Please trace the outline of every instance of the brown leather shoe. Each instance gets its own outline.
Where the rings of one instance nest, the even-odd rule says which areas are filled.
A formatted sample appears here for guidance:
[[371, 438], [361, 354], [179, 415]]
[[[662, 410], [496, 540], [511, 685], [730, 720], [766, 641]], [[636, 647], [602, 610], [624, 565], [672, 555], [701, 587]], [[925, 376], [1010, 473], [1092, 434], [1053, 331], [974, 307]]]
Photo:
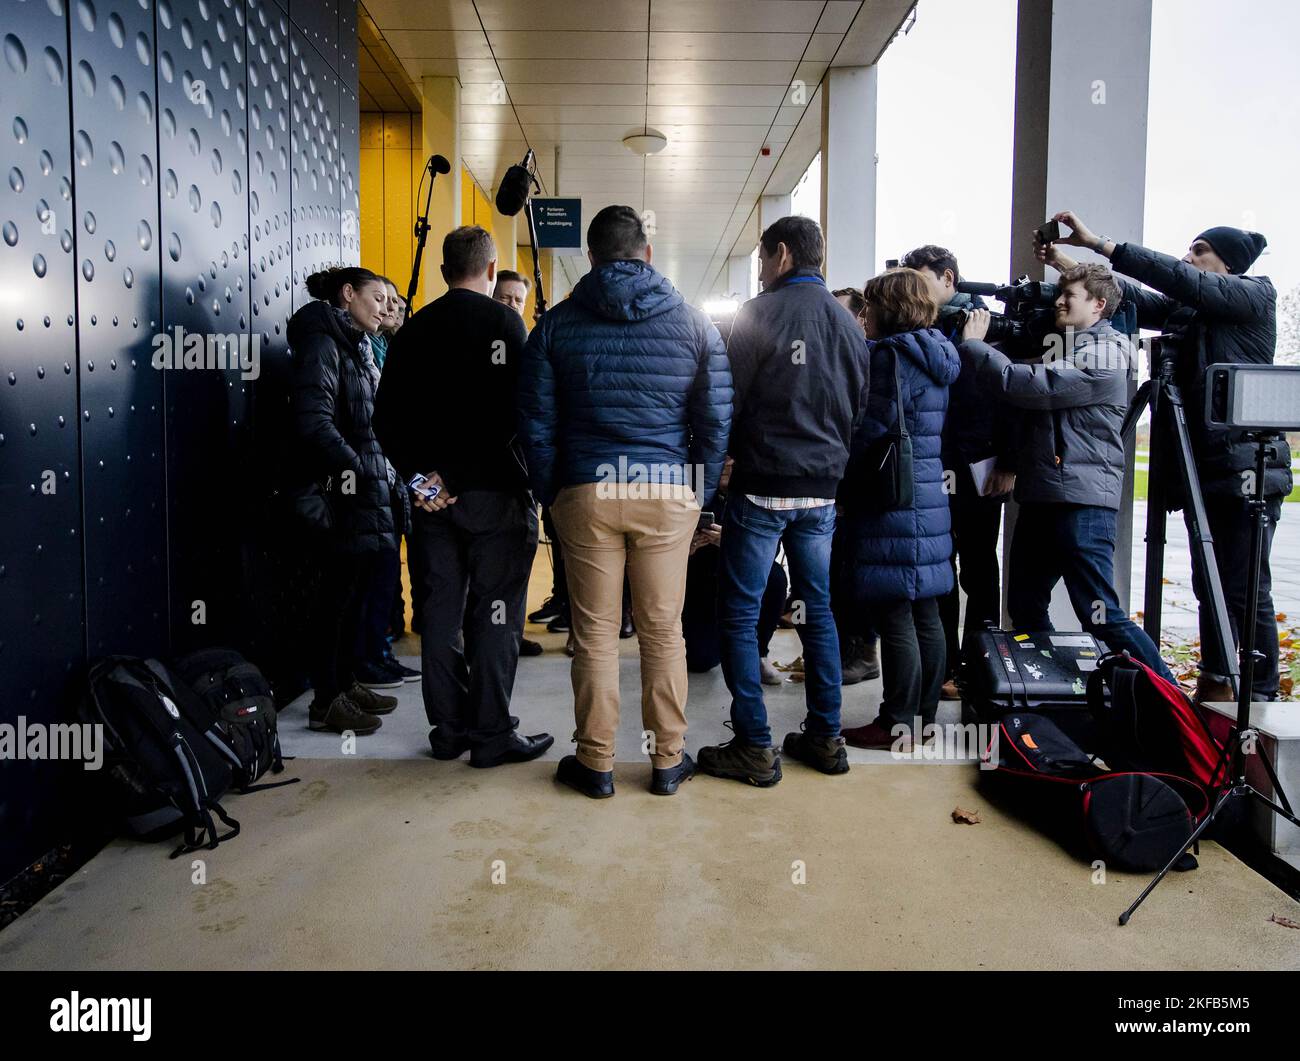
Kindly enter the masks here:
[[[858, 748], [877, 750], [895, 750], [900, 740], [877, 720], [860, 727], [842, 729], [841, 734], [848, 745]], [[907, 746], [906, 750], [910, 750], [910, 738], [904, 738]]]
[[958, 701], [962, 699], [962, 695], [954, 679], [949, 679], [942, 684], [940, 699], [947, 701]]
[[1201, 703], [1220, 702], [1235, 703], [1237, 698], [1233, 694], [1230, 684], [1215, 678], [1208, 678], [1204, 673], [1198, 676], [1194, 700]]

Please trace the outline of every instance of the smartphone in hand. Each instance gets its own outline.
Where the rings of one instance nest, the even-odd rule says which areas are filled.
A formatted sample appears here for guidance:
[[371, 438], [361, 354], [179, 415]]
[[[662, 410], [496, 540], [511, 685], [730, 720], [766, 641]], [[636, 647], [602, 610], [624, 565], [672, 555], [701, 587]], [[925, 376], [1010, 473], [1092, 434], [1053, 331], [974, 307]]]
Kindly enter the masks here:
[[441, 494], [442, 487], [436, 484], [425, 486], [428, 481], [427, 476], [416, 474], [407, 484], [409, 490], [418, 497], [431, 502]]
[[1042, 245], [1049, 245], [1061, 239], [1060, 225], [1058, 221], [1052, 220], [1041, 225], [1035, 229], [1035, 240]]
[[707, 530], [712, 526], [715, 520], [715, 512], [705, 510], [700, 513], [699, 521], [697, 527], [697, 532]]

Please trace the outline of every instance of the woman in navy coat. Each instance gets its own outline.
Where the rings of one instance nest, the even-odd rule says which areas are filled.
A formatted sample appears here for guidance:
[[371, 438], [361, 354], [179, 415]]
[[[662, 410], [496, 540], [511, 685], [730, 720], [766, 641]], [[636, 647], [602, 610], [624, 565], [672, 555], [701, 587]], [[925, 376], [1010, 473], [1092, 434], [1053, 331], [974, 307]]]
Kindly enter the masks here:
[[[915, 729], [934, 722], [945, 669], [946, 643], [937, 600], [952, 589], [950, 514], [940, 453], [949, 386], [960, 373], [960, 358], [954, 346], [933, 326], [939, 310], [924, 279], [913, 269], [893, 269], [866, 282], [863, 321], [871, 347], [870, 392], [864, 418], [854, 437], [849, 467], [840, 494], [845, 551], [839, 578], [854, 606], [868, 612], [880, 634], [884, 695], [877, 720], [842, 732], [847, 742], [857, 747], [911, 750], [911, 738], [923, 738]], [[871, 443], [898, 429], [899, 396], [913, 455], [911, 504], [880, 512], [878, 499], [856, 496], [863, 488], [862, 466], [870, 460]]]

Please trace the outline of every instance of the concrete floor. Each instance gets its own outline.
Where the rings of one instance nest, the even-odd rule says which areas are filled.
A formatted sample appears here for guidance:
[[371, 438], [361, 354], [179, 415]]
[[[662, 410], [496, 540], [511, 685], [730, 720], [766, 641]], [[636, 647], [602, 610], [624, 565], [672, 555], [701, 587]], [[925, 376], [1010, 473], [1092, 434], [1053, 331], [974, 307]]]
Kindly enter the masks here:
[[[700, 776], [669, 800], [647, 793], [648, 766], [619, 764], [617, 797], [593, 802], [554, 784], [551, 765], [536, 762], [481, 773], [460, 762], [337, 760], [295, 761], [301, 784], [228, 800], [245, 832], [214, 852], [201, 852], [207, 883], [194, 884], [192, 857], [169, 860], [163, 847], [115, 843], [0, 935], [0, 969], [567, 969], [694, 968], [779, 969], [1300, 969], [1300, 933], [1269, 922], [1270, 914], [1300, 920], [1300, 907], [1213, 844], [1202, 848], [1201, 868], [1166, 882], [1125, 929], [1114, 918], [1140, 889], [1143, 878], [1112, 873], [1104, 884], [1092, 883], [1090, 866], [990, 806], [974, 789], [975, 769], [871, 765], [831, 779], [792, 763], [778, 788], [761, 790]], [[981, 825], [954, 825], [949, 814], [956, 805], [982, 812]], [[800, 862], [807, 883], [793, 882]]]
[[[669, 800], [648, 794], [649, 767], [641, 753], [636, 641], [623, 642], [623, 703], [614, 799], [594, 803], [553, 782], [554, 761], [571, 749], [572, 702], [562, 635], [537, 634], [547, 653], [521, 661], [513, 706], [525, 732], [553, 731], [558, 741], [544, 761], [484, 771], [428, 757], [418, 683], [399, 689], [400, 708], [348, 755], [337, 736], [307, 731], [305, 698], [281, 714], [282, 739], [299, 785], [226, 799], [244, 833], [215, 851], [170, 861], [168, 846], [115, 842], [0, 935], [0, 969], [686, 968], [1039, 969], [1300, 968], [1300, 932], [1268, 921], [1272, 914], [1300, 922], [1300, 906], [1216, 845], [1203, 846], [1200, 869], [1167, 880], [1125, 929], [1114, 920], [1145, 883], [1145, 877], [1115, 873], [1095, 884], [1090, 865], [982, 799], [969, 764], [896, 762], [885, 752], [850, 751], [851, 773], [831, 779], [792, 763], [772, 791], [699, 776]], [[717, 671], [690, 677], [688, 749], [724, 738], [729, 697]], [[803, 687], [792, 683], [766, 691], [776, 737], [796, 727], [803, 714]], [[845, 689], [846, 725], [873, 719], [881, 691], [877, 681]], [[774, 641], [773, 658], [787, 662], [800, 651], [794, 634], [783, 630]], [[541, 602], [550, 578], [543, 551], [533, 578], [530, 608]], [[981, 812], [982, 825], [954, 825], [950, 813], [956, 806]], [[413, 660], [419, 644], [408, 639], [398, 652]], [[955, 720], [954, 703], [941, 710], [940, 722]]]

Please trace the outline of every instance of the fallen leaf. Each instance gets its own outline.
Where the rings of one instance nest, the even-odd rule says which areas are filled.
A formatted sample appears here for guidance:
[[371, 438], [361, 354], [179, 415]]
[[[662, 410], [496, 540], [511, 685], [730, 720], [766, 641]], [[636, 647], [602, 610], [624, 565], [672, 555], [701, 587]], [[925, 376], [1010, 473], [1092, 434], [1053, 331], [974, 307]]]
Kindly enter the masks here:
[[957, 807], [951, 812], [951, 816], [954, 823], [963, 824], [981, 824], [981, 819], [977, 811], [970, 811]]
[[1270, 916], [1269, 920], [1283, 927], [1294, 929], [1300, 929], [1300, 923], [1285, 917], [1284, 918], [1275, 914]]

